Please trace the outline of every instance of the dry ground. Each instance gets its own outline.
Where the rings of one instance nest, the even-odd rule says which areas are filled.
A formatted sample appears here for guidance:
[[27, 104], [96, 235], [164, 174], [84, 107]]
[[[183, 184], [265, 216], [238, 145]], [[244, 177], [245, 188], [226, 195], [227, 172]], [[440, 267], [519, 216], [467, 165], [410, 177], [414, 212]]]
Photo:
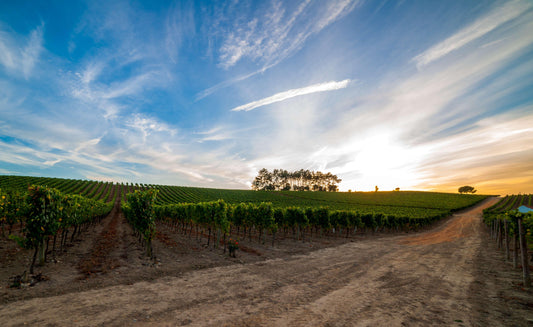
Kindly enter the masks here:
[[520, 276], [496, 249], [481, 221], [481, 210], [498, 200], [492, 198], [471, 209], [456, 214], [424, 232], [392, 235], [360, 236], [351, 239], [315, 238], [305, 244], [288, 238], [278, 242], [275, 247], [253, 241], [241, 241], [242, 248], [235, 259], [223, 254], [221, 249], [205, 248], [206, 239], [181, 234], [159, 224], [160, 233], [154, 245], [158, 258], [155, 264], [146, 258], [119, 211], [114, 211], [102, 223], [86, 232], [84, 237], [58, 257], [59, 263], [49, 263], [37, 270], [50, 279], [20, 290], [7, 288], [10, 278], [27, 264], [30, 254], [25, 251], [17, 251], [13, 244], [3, 239], [0, 251], [1, 259], [0, 320], [4, 326], [35, 325], [82, 326], [167, 326], [426, 326], [430, 325], [459, 326], [526, 326], [533, 321], [533, 292], [521, 289]]

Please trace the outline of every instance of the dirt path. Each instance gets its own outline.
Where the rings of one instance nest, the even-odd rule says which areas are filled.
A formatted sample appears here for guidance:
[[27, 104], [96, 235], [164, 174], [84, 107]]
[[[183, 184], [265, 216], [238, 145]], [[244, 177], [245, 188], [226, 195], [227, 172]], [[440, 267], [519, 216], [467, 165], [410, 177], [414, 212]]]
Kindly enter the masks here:
[[63, 326], [119, 325], [176, 326], [383, 326], [442, 325], [471, 326], [500, 325], [527, 326], [528, 319], [533, 319], [533, 297], [531, 292], [509, 289], [509, 280], [502, 279], [511, 268], [487, 253], [493, 253], [481, 222], [481, 210], [498, 200], [489, 199], [474, 208], [455, 215], [435, 229], [423, 233], [377, 238], [349, 243], [283, 259], [273, 259], [250, 264], [237, 264], [187, 272], [177, 277], [163, 277], [150, 282], [138, 282], [132, 285], [120, 285], [45, 298], [37, 298], [8, 303], [0, 307], [0, 320], [5, 325], [40, 325], [51, 324]]

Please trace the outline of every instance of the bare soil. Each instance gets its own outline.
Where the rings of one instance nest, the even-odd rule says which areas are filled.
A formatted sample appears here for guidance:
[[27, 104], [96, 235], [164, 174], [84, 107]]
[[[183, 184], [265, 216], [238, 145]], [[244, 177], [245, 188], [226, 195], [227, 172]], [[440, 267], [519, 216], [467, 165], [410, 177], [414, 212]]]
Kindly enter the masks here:
[[312, 236], [304, 242], [294, 240], [291, 234], [280, 238], [272, 248], [270, 238], [264, 244], [255, 239], [241, 239], [236, 259], [229, 257], [222, 247], [213, 248], [212, 238], [207, 248], [207, 235], [177, 231], [159, 223], [154, 243], [155, 261], [147, 258], [120, 211], [116, 209], [100, 223], [88, 229], [63, 252], [56, 255], [56, 260], [36, 269], [43, 279], [32, 287], [9, 288], [12, 277], [23, 272], [29, 264], [31, 253], [18, 248], [14, 242], [0, 237], [0, 321], [2, 326], [43, 325], [58, 326], [299, 326], [527, 326], [533, 323], [533, 292], [522, 288], [520, 270], [514, 270], [495, 246], [481, 220], [481, 210], [498, 200], [491, 198], [473, 208], [455, 214], [425, 231], [414, 233], [381, 234], [341, 238]]

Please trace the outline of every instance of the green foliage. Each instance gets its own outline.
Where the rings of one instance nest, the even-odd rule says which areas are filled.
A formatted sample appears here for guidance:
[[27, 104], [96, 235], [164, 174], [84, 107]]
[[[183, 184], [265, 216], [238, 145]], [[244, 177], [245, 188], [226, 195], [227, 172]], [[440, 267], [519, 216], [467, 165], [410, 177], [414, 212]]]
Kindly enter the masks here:
[[228, 204], [271, 202], [274, 208], [298, 207], [303, 208], [317, 208], [327, 206], [331, 210], [357, 211], [361, 213], [370, 213], [379, 212], [385, 215], [406, 216], [420, 218], [446, 215], [453, 211], [468, 207], [486, 198], [486, 196], [480, 195], [425, 192], [396, 191], [386, 192], [306, 192], [284, 191], [260, 191], [216, 189], [172, 186], [154, 186], [161, 190], [161, 197], [158, 196], [158, 204], [163, 205], [175, 203], [194, 203], [215, 201], [222, 198]]
[[533, 198], [533, 194], [521, 194], [517, 195], [510, 195], [506, 196], [492, 206], [483, 210], [483, 221], [489, 226], [495, 226], [500, 223], [506, 222], [507, 223], [509, 235], [513, 237], [519, 233], [517, 223], [519, 218], [522, 218], [522, 223], [525, 229], [525, 235], [527, 243], [530, 248], [533, 246], [533, 212], [523, 213], [519, 212], [517, 208], [524, 203], [529, 203], [530, 199]]
[[217, 201], [210, 204], [211, 211], [211, 215], [213, 219], [213, 224], [216, 229], [220, 230], [224, 233], [229, 233], [230, 223], [227, 217], [227, 204], [222, 200]]
[[326, 230], [330, 228], [331, 227], [330, 220], [330, 213], [328, 209], [329, 208], [321, 207], [319, 208], [315, 208], [313, 211], [313, 215], [317, 224], [322, 230]]
[[9, 233], [11, 233], [12, 228], [16, 223], [21, 222], [24, 218], [27, 212], [27, 208], [25, 200], [25, 194], [17, 190], [9, 189], [5, 192], [0, 189], [0, 223], [4, 228], [4, 224], [9, 226]]
[[[338, 229], [364, 230], [410, 230], [426, 225], [455, 211], [472, 205], [486, 198], [481, 195], [399, 191], [387, 192], [317, 192], [232, 190], [154, 185], [148, 187], [158, 189], [157, 197], [153, 194], [133, 200], [140, 191], [148, 186], [130, 184], [113, 187], [108, 183], [38, 177], [0, 176], [1, 195], [11, 190], [19, 190], [22, 196], [12, 196], [22, 200], [28, 183], [38, 181], [65, 191], [57, 216], [58, 226], [38, 226], [47, 229], [45, 236], [72, 226], [77, 226], [109, 211], [112, 203], [105, 204], [101, 201], [90, 200], [76, 194], [83, 194], [106, 200], [113, 198], [112, 189], [121, 189], [127, 203], [123, 204], [124, 213], [136, 231], [140, 233], [145, 241], [151, 240], [155, 233], [155, 219], [190, 226], [198, 226], [225, 234], [231, 232], [231, 226], [242, 227], [246, 231], [254, 230], [260, 233], [266, 231], [274, 234], [278, 228], [295, 228], [299, 231], [309, 231], [308, 227], [326, 233], [334, 227]], [[26, 219], [26, 202], [14, 205], [20, 209], [19, 216], [9, 216], [5, 213], [14, 214], [13, 209], [6, 209], [6, 201], [0, 203], [0, 218], [3, 226]], [[511, 196], [506, 199], [506, 207], [531, 202], [531, 197]], [[153, 210], [142, 209], [148, 201]], [[137, 210], [143, 219], [135, 218]]]
[[76, 195], [64, 195], [56, 189], [43, 186], [34, 185], [29, 187], [26, 196], [26, 206], [19, 202], [23, 209], [19, 208], [12, 208], [18, 212], [23, 212], [27, 217], [24, 230], [27, 246], [34, 248], [46, 237], [55, 235], [60, 228], [65, 228], [82, 225], [104, 216], [111, 210], [112, 206], [101, 201], [97, 201], [89, 199]]
[[7, 190], [13, 190], [22, 193], [26, 193], [29, 185], [40, 185], [56, 189], [64, 195], [67, 194], [75, 194], [84, 196], [86, 198], [90, 198], [94, 200], [101, 200], [105, 202], [113, 202], [114, 198], [111, 194], [111, 192], [115, 192], [118, 188], [111, 183], [107, 183], [94, 181], [58, 178], [40, 177], [18, 176], [0, 175], [0, 188]]
[[[270, 202], [274, 208], [298, 207], [303, 208], [315, 208], [327, 206], [332, 210], [356, 211], [360, 213], [382, 213], [386, 215], [420, 218], [441, 216], [472, 205], [487, 197], [478, 195], [425, 192], [412, 192], [406, 191], [394, 192], [326, 192], [267, 191], [233, 190], [157, 185], [149, 186], [160, 190], [156, 199], [156, 204], [161, 205], [184, 203], [195, 203], [216, 201], [222, 199], [229, 204]], [[127, 193], [133, 192], [135, 188], [141, 188], [146, 186], [118, 185], [111, 187], [105, 183], [98, 187], [99, 182], [94, 181], [39, 177], [17, 176], [6, 176], [0, 175], [0, 186], [3, 190], [14, 189], [19, 190], [22, 194], [26, 191], [29, 184], [47, 185], [58, 189], [64, 194], [80, 194], [86, 197], [91, 194], [96, 198], [112, 201], [121, 188], [125, 202]], [[110, 192], [114, 192], [114, 196], [110, 196]]]
[[290, 208], [286, 208], [286, 218], [289, 223], [290, 228], [291, 227], [305, 227], [308, 225], [309, 221], [307, 218], [303, 209], [298, 207], [288, 207]]
[[[288, 229], [292, 228], [299, 233], [309, 227], [326, 232], [332, 228], [339, 230], [353, 231], [363, 228], [370, 231], [387, 230], [411, 230], [430, 224], [449, 214], [450, 210], [439, 210], [431, 211], [426, 216], [410, 215], [408, 210], [400, 210], [397, 214], [391, 213], [361, 211], [357, 208], [340, 210], [324, 207], [275, 207], [271, 202], [229, 204], [222, 200], [210, 202], [202, 202], [194, 204], [174, 204], [163, 206], [156, 206], [157, 218], [174, 222], [183, 221], [190, 221], [205, 228], [220, 229], [224, 224], [224, 212], [227, 220], [231, 225], [248, 229], [253, 228], [261, 234], [264, 229], [274, 234], [278, 228]], [[455, 207], [462, 207], [486, 197], [465, 195], [467, 196], [453, 195], [450, 199], [448, 194], [431, 193], [434, 199], [443, 199], [442, 203], [436, 204], [445, 207], [454, 208], [453, 200], [457, 201]], [[414, 203], [413, 197], [421, 192], [412, 192], [407, 194]], [[389, 192], [389, 197], [395, 197], [402, 192]], [[388, 192], [379, 192], [380, 198]], [[218, 215], [215, 208], [219, 208], [220, 212]], [[425, 203], [423, 199], [417, 203]], [[378, 211], [380, 206], [374, 206]]]
[[145, 191], [136, 190], [132, 193], [129, 193], [127, 197], [127, 202], [122, 207], [123, 213], [133, 228], [141, 234], [146, 242], [150, 243], [154, 236], [156, 231], [154, 205], [155, 200], [158, 191], [154, 189], [149, 189]]
[[274, 208], [273, 211], [273, 215], [274, 223], [273, 227], [275, 227], [276, 231], [279, 227], [283, 226], [284, 220], [284, 210], [280, 208]]
[[256, 207], [256, 226], [258, 226], [265, 229], [269, 229], [272, 230], [277, 228], [276, 223], [274, 217], [274, 212], [271, 203], [263, 203], [265, 202], [258, 204], [260, 205]]
[[37, 248], [46, 236], [51, 236], [56, 233], [60, 226], [60, 222], [62, 206], [62, 195], [58, 190], [40, 186], [31, 186], [28, 190], [27, 200], [28, 210], [28, 218], [26, 221], [24, 232], [26, 239], [26, 245], [30, 248]]

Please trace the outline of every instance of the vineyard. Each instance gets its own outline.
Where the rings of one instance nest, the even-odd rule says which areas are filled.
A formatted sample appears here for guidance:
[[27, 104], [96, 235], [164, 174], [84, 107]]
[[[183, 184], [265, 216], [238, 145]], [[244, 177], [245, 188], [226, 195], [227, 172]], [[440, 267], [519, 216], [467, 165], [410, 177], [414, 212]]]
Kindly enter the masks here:
[[[141, 242], [149, 245], [155, 232], [154, 222], [145, 224], [145, 220], [152, 216], [159, 221], [173, 227], [180, 226], [182, 231], [205, 231], [208, 235], [208, 244], [211, 239], [211, 232], [218, 237], [222, 236], [225, 241], [234, 228], [245, 237], [262, 239], [265, 233], [271, 234], [273, 242], [277, 231], [282, 230], [285, 236], [290, 229], [297, 238], [304, 240], [306, 234], [318, 233], [322, 235], [343, 235], [347, 237], [358, 232], [398, 231], [416, 229], [428, 225], [452, 212], [472, 205], [484, 199], [484, 196], [421, 192], [379, 192], [366, 193], [263, 191], [234, 190], [138, 184], [117, 184], [101, 182], [38, 177], [0, 176], [0, 189], [8, 191], [14, 203], [23, 203], [20, 199], [30, 185], [41, 185], [60, 192], [99, 203], [110, 212], [110, 203], [121, 202], [125, 216], [139, 234]], [[137, 213], [132, 208], [132, 203], [145, 202], [136, 200], [149, 190], [157, 190], [152, 197], [153, 204]], [[12, 214], [12, 209], [5, 208], [7, 218], [2, 221], [2, 229], [6, 223], [11, 228], [18, 221], [23, 222], [23, 218]], [[48, 232], [47, 236], [56, 238], [55, 232], [68, 230], [67, 225], [62, 225]]]
[[[163, 228], [190, 238], [194, 233], [196, 241], [207, 240], [206, 246], [216, 249], [222, 246], [225, 254], [228, 247], [233, 256], [237, 247], [237, 238], [263, 244], [268, 240], [273, 248], [277, 240], [289, 238], [302, 243], [311, 238], [349, 238], [370, 233], [385, 232], [406, 232], [427, 226], [457, 210], [471, 206], [487, 197], [484, 196], [421, 192], [385, 192], [359, 193], [274, 191], [251, 191], [137, 184], [128, 184], [42, 177], [0, 176], [0, 211], [2, 235], [7, 231], [8, 236], [21, 247], [34, 251], [28, 273], [33, 274], [36, 261], [42, 267], [50, 255], [54, 258], [91, 227], [98, 224], [115, 207], [116, 215], [122, 212], [148, 257], [153, 258], [152, 242], [155, 236], [163, 237], [157, 230]], [[112, 242], [103, 247], [111, 248]], [[14, 225], [19, 227], [14, 233]]]
[[485, 211], [486, 214], [499, 214], [514, 210], [523, 205], [531, 207], [533, 206], [533, 194], [521, 194], [517, 195], [508, 195], [504, 197], [498, 202], [495, 205], [488, 208]]
[[[272, 191], [251, 191], [137, 184], [126, 184], [55, 178], [15, 176], [0, 176], [1, 208], [1, 227], [4, 235], [6, 228], [11, 238], [22, 246], [35, 250], [30, 268], [31, 274], [38, 255], [41, 266], [46, 260], [49, 252], [55, 257], [57, 241], [61, 250], [67, 242], [69, 233], [71, 242], [89, 225], [97, 223], [114, 207], [119, 207], [148, 254], [152, 258], [152, 240], [156, 235], [156, 221], [184, 234], [207, 235], [207, 244], [217, 248], [222, 241], [225, 253], [229, 237], [254, 239], [264, 243], [268, 236], [273, 247], [277, 235], [303, 241], [312, 236], [329, 237], [350, 237], [361, 233], [392, 232], [415, 230], [428, 225], [455, 211], [472, 205], [484, 199], [484, 196], [420, 192], [387, 192], [359, 193]], [[13, 227], [20, 224], [19, 234], [12, 234]]]
[[486, 197], [478, 195], [463, 195], [447, 193], [417, 192], [330, 192], [258, 191], [220, 189], [144, 184], [102, 182], [70, 179], [39, 177], [13, 176], [0, 175], [0, 189], [24, 192], [32, 185], [41, 185], [56, 189], [64, 194], [76, 194], [90, 199], [111, 202], [120, 194], [124, 203], [128, 194], [136, 190], [157, 189], [158, 195], [155, 201], [155, 205], [164, 205], [182, 203], [194, 203], [216, 201], [222, 199], [229, 204], [270, 202], [275, 207], [283, 208], [290, 207], [327, 207], [334, 210], [356, 210], [362, 212], [379, 212], [385, 214], [391, 214], [408, 215], [415, 218], [426, 217], [433, 214], [437, 215], [444, 214], [470, 206]]
[[499, 249], [503, 248], [505, 252], [506, 260], [511, 260], [511, 251], [513, 256], [512, 260], [513, 264], [513, 268], [517, 268], [520, 264], [523, 270], [523, 281], [524, 285], [531, 285], [531, 280], [529, 268], [530, 262], [533, 258], [528, 258], [528, 253], [533, 247], [533, 212], [523, 213], [517, 210], [519, 207], [524, 206], [531, 208], [533, 207], [533, 194], [521, 194], [517, 195], [508, 195], [492, 206], [483, 211], [483, 216], [484, 222], [490, 227], [491, 236], [495, 241]]
[[[375, 291], [385, 283], [401, 288], [401, 293], [431, 294], [435, 286], [451, 295], [464, 288], [453, 289], [438, 279], [410, 278], [422, 281], [424, 293], [404, 283], [406, 273], [391, 274], [390, 269], [427, 275], [459, 267], [448, 253], [467, 253], [470, 258], [477, 250], [472, 244], [463, 246], [453, 240], [463, 232], [458, 230], [437, 247], [432, 246], [452, 226], [463, 229], [463, 209], [486, 199], [480, 206], [487, 207], [499, 200], [476, 195], [423, 192], [369, 192], [249, 191], [61, 179], [13, 176], [0, 176], [0, 212], [2, 235], [0, 239], [0, 302], [7, 308], [2, 313], [10, 322], [27, 321], [31, 324], [70, 318], [68, 313], [58, 314], [52, 305], [49, 316], [33, 315], [22, 318], [13, 307], [25, 300], [68, 297], [67, 302], [85, 299], [84, 290], [103, 294], [94, 299], [98, 306], [105, 302], [109, 309], [101, 312], [119, 312], [121, 293], [139, 290], [139, 298], [146, 299], [144, 286], [159, 285], [158, 277], [172, 278], [182, 284], [174, 286], [181, 292], [172, 292], [164, 278], [160, 286], [179, 308], [186, 307], [195, 312], [191, 317], [204, 317], [195, 311], [214, 301], [211, 297], [214, 290], [222, 290], [215, 300], [230, 306], [233, 300], [240, 303], [237, 308], [249, 308], [247, 302], [277, 300], [282, 293], [291, 304], [294, 287], [301, 288], [296, 302], [311, 301], [337, 288], [336, 283], [370, 288], [366, 294], [389, 296], [387, 292]], [[509, 196], [489, 209], [505, 210], [530, 201], [530, 196]], [[152, 321], [149, 315], [136, 310], [143, 304], [137, 304], [130, 316], [120, 318], [124, 324], [140, 321]], [[187, 310], [179, 309], [184, 324], [188, 322]], [[87, 315], [94, 307], [78, 306]], [[437, 221], [455, 212], [455, 216], [433, 225]], [[357, 282], [363, 274], [369, 274], [364, 283]], [[234, 290], [228, 302], [226, 288]], [[156, 322], [174, 320], [160, 316]], [[432, 240], [435, 229], [441, 233]], [[207, 314], [216, 318], [218, 311]], [[80, 325], [94, 325], [89, 320]], [[152, 306], [141, 311], [152, 312]], [[248, 276], [248, 270], [258, 268]]]

